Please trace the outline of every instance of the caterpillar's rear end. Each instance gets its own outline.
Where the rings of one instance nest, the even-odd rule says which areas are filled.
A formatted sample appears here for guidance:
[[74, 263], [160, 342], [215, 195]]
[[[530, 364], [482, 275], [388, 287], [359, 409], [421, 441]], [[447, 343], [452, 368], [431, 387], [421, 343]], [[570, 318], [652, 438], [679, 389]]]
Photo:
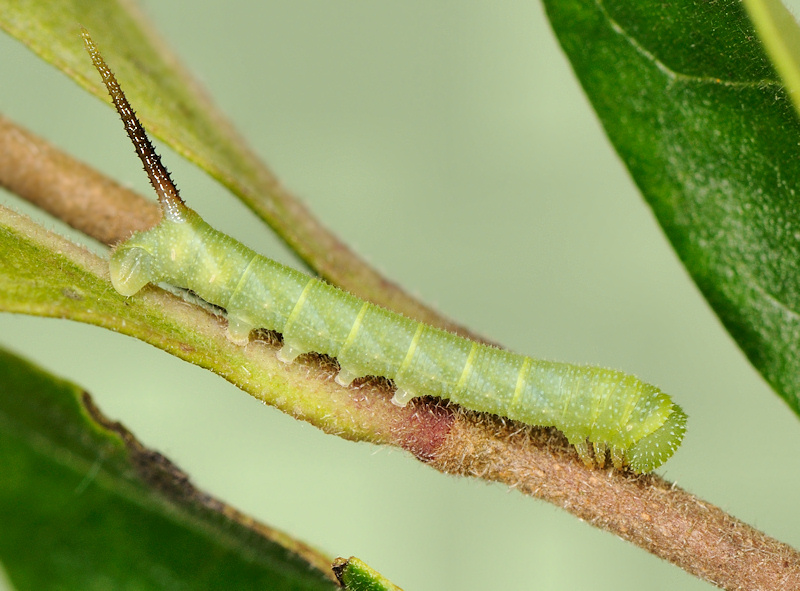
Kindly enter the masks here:
[[589, 366], [568, 366], [543, 362], [551, 367], [544, 369], [545, 373], [565, 374], [560, 384], [560, 393], [554, 391], [549, 394], [562, 402], [563, 406], [557, 427], [562, 430], [586, 464], [604, 465], [607, 451], [615, 468], [626, 466], [636, 472], [648, 472], [664, 463], [678, 448], [685, 432], [686, 415], [679, 406], [673, 403], [669, 396], [653, 385], [643, 382], [634, 376], [613, 370]]
[[553, 426], [562, 431], [587, 465], [604, 466], [608, 453], [615, 468], [627, 467], [638, 473], [649, 472], [664, 463], [678, 448], [685, 432], [686, 414], [665, 393], [629, 374], [604, 368], [538, 360], [462, 339], [445, 331], [425, 326], [422, 333], [425, 338], [417, 339], [415, 350], [407, 355], [405, 375], [392, 376], [398, 385], [400, 396], [395, 398], [403, 402], [416, 395], [430, 394], [447, 398], [470, 409], [492, 413], [532, 425]]

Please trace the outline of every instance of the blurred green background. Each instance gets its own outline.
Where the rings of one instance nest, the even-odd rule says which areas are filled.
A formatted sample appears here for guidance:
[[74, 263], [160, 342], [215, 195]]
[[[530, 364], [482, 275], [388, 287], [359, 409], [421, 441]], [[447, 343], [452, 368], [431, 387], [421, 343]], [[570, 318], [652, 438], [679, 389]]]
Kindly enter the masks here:
[[[633, 373], [671, 393], [690, 415], [686, 441], [660, 474], [783, 541], [800, 547], [800, 508], [797, 503], [800, 423], [750, 366], [692, 284], [604, 136], [536, 2], [403, 1], [399, 2], [209, 0], [199, 3], [148, 0], [143, 6], [158, 28], [279, 177], [330, 227], [385, 273], [450, 316], [518, 352], [551, 359], [607, 365]], [[335, 555], [356, 555], [409, 591], [453, 589], [711, 589], [709, 585], [549, 505], [500, 486], [438, 474], [401, 452], [338, 440], [266, 407], [213, 375], [132, 339], [76, 323], [2, 314], [0, 318], [0, 343], [89, 389], [103, 410], [190, 472], [196, 484], [258, 518]], [[114, 113], [6, 36], [0, 37], [1, 111], [122, 182], [150, 195], [147, 181]], [[248, 211], [202, 174], [162, 147], [166, 162], [189, 204], [216, 226], [271, 257], [297, 264]], [[26, 212], [32, 210], [3, 192], [0, 200]], [[64, 232], [62, 225], [34, 212], [48, 226]]]

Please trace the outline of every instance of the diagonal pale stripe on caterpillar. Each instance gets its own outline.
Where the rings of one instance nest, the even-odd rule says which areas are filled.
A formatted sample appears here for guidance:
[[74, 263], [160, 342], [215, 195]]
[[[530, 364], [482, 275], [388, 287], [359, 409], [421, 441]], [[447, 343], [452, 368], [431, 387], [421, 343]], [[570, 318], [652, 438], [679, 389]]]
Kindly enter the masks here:
[[373, 305], [331, 285], [262, 256], [210, 226], [184, 204], [116, 80], [86, 31], [82, 31], [86, 47], [103, 79], [162, 205], [162, 221], [154, 228], [136, 234], [116, 247], [108, 265], [114, 289], [130, 297], [147, 284], [163, 282], [186, 289], [227, 310], [229, 339], [245, 346], [254, 327], [282, 332], [284, 344], [277, 357], [289, 363], [299, 355], [311, 351], [337, 358], [341, 368], [335, 380], [343, 387], [366, 374], [393, 379], [397, 387], [393, 401], [402, 406], [417, 396], [434, 396], [450, 400], [472, 410], [492, 413], [533, 425], [555, 427], [562, 431], [587, 465], [605, 466], [607, 451], [616, 469], [626, 466], [636, 472], [647, 472], [663, 464], [678, 448], [685, 431], [686, 415], [666, 394], [628, 374], [604, 368], [538, 360], [477, 343]]

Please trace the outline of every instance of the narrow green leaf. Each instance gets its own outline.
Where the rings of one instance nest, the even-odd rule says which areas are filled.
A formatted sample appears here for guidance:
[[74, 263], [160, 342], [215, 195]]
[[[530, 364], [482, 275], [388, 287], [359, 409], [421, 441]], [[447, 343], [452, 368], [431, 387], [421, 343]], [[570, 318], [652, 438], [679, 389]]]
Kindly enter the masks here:
[[800, 211], [796, 187], [800, 174], [798, 147], [800, 124], [740, 2], [732, 0], [711, 3], [688, 0], [667, 3], [652, 1], [544, 0], [554, 30], [610, 138], [694, 280], [749, 359], [796, 413], [800, 413], [800, 286], [797, 268], [800, 252]]
[[294, 252], [322, 277], [364, 298], [417, 319], [467, 335], [468, 331], [454, 324], [406, 294], [397, 286], [382, 277], [333, 235], [294, 197], [286, 190], [240, 136], [131, 3], [120, 0], [93, 0], [89, 3], [67, 0], [0, 0], [0, 27], [96, 96], [110, 103], [108, 96], [84, 49], [80, 34], [80, 25], [88, 30], [119, 80], [127, 96], [148, 131], [204, 170], [228, 188], [275, 230]]
[[333, 565], [333, 570], [342, 587], [347, 591], [402, 591], [402, 590], [358, 558], [354, 557], [350, 557], [349, 559], [337, 558]]
[[251, 589], [324, 590], [336, 587], [320, 570], [327, 559], [301, 543], [250, 520], [193, 487], [181, 471], [161, 455], [142, 446], [124, 427], [103, 417], [80, 387], [56, 378], [0, 348], [0, 465], [4, 474], [0, 481], [0, 561], [18, 591], [116, 589]]
[[784, 82], [796, 108], [800, 111], [800, 28], [795, 18], [783, 4], [780, 0], [744, 0], [744, 4], [775, 67]]

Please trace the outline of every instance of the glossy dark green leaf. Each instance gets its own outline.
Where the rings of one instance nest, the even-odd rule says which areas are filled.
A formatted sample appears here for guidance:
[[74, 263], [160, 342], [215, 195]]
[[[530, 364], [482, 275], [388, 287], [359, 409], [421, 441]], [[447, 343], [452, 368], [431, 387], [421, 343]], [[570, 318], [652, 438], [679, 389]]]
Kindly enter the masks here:
[[797, 270], [800, 259], [800, 210], [796, 188], [800, 174], [800, 123], [740, 1], [706, 2], [683, 0], [668, 3], [649, 1], [544, 0], [554, 30], [612, 142], [689, 272], [719, 317], [758, 370], [796, 412], [800, 412], [800, 284]]
[[0, 520], [0, 560], [14, 587], [19, 591], [115, 589], [241, 589], [328, 590], [336, 586], [309, 563], [322, 567], [326, 559], [288, 536], [253, 522], [193, 487], [184, 474], [163, 456], [142, 446], [125, 428], [104, 418], [81, 388], [54, 377], [6, 351], [0, 350]]

